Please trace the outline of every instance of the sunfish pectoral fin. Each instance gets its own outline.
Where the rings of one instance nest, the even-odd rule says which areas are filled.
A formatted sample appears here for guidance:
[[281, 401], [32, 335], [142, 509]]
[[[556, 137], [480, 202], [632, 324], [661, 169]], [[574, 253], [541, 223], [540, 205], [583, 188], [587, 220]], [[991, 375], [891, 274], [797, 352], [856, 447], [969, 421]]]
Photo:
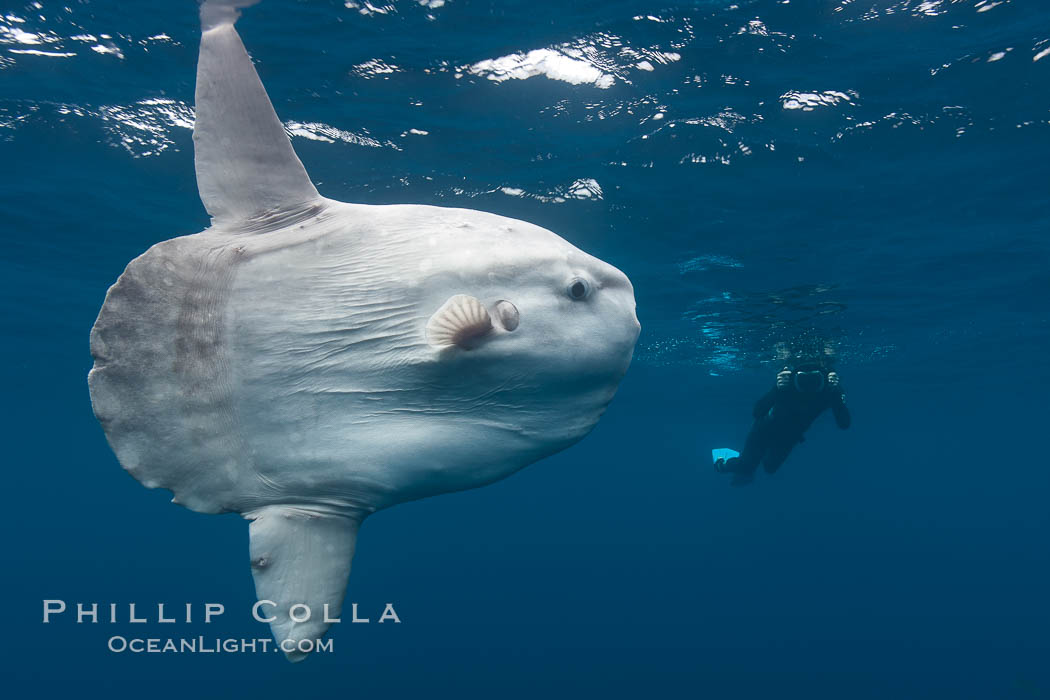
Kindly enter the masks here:
[[323, 636], [333, 620], [339, 619], [356, 542], [359, 521], [349, 517], [298, 506], [269, 506], [244, 514], [250, 521], [250, 556], [257, 597], [259, 618], [268, 621], [279, 647], [291, 662], [301, 661]]
[[195, 91], [196, 117], [193, 134], [196, 171], [199, 193], [207, 211], [218, 222], [242, 220], [270, 211], [302, 207], [320, 199], [275, 112], [234, 25], [241, 7], [255, 3], [250, 0], [206, 0], [201, 7], [202, 34]]
[[475, 347], [480, 339], [490, 333], [493, 329], [492, 317], [482, 302], [473, 296], [458, 294], [449, 298], [429, 319], [425, 330], [427, 342], [435, 348], [443, 348], [455, 346], [468, 350]]

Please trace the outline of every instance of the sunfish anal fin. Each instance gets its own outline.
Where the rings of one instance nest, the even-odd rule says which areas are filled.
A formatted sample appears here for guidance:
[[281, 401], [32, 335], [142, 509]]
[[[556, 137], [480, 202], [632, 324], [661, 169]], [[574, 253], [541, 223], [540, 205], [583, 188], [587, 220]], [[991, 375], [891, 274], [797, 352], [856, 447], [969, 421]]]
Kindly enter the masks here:
[[321, 199], [296, 154], [233, 24], [239, 13], [237, 8], [254, 3], [243, 0], [209, 0], [201, 5], [202, 33], [195, 94], [196, 118], [193, 133], [196, 175], [201, 199], [208, 213], [219, 223], [248, 219], [270, 211], [282, 211], [306, 206]]
[[326, 633], [331, 621], [339, 618], [345, 593], [360, 522], [349, 517], [297, 506], [268, 506], [243, 514], [249, 521], [251, 566], [258, 600], [263, 601], [258, 610], [260, 619], [267, 619], [276, 640], [290, 661], [302, 661], [308, 654], [299, 648], [299, 642], [316, 642]]

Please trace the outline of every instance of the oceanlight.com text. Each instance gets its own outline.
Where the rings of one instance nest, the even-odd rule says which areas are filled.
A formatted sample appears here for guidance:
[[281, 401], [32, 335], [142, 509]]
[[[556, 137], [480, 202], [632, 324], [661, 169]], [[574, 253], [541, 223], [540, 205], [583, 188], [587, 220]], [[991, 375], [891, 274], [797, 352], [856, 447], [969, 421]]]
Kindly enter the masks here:
[[333, 649], [333, 639], [301, 640], [286, 639], [278, 644], [269, 638], [218, 638], [201, 636], [193, 638], [129, 638], [117, 635], [109, 638], [107, 645], [109, 651], [115, 653], [174, 653], [271, 653], [275, 652], [294, 653], [331, 653]]

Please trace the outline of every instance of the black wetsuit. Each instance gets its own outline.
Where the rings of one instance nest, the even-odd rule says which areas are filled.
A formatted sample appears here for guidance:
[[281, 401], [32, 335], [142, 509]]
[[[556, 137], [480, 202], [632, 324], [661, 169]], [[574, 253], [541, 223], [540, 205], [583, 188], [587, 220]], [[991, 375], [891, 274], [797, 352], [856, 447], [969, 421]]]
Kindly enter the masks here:
[[850, 414], [844, 402], [844, 393], [840, 387], [832, 386], [826, 382], [820, 392], [801, 392], [792, 384], [783, 388], [774, 387], [756, 403], [753, 412], [755, 420], [740, 456], [726, 461], [723, 471], [732, 472], [738, 475], [737, 481], [746, 481], [750, 479], [761, 462], [767, 473], [773, 473], [780, 467], [796, 444], [804, 441], [804, 433], [818, 416], [830, 407], [839, 428], [847, 429], [851, 422]]

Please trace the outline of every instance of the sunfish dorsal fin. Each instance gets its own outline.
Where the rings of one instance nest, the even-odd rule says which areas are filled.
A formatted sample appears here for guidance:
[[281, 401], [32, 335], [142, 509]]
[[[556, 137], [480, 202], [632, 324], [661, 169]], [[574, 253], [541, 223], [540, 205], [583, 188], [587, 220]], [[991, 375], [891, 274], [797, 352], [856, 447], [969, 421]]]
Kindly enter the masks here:
[[207, 211], [217, 222], [244, 220], [268, 211], [294, 209], [320, 199], [275, 112], [234, 25], [239, 13], [237, 7], [254, 4], [254, 0], [208, 0], [201, 5], [202, 34], [195, 91], [196, 119], [193, 132], [196, 174], [200, 196]]

